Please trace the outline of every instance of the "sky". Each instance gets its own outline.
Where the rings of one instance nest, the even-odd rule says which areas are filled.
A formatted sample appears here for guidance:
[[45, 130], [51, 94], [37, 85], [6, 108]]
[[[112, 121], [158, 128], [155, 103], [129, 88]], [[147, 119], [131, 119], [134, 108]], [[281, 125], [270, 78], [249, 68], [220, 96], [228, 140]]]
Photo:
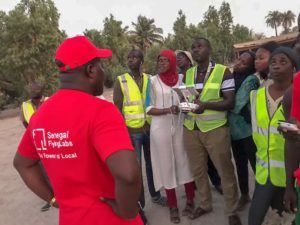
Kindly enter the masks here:
[[[131, 26], [131, 22], [136, 22], [138, 15], [142, 15], [151, 18], [155, 19], [156, 26], [162, 28], [166, 37], [168, 33], [172, 33], [173, 24], [178, 16], [178, 12], [181, 8], [186, 16], [187, 23], [197, 24], [203, 19], [203, 15], [207, 10], [210, 5], [214, 5], [218, 10], [223, 0], [54, 0], [56, 6], [60, 14], [60, 28], [66, 31], [69, 37], [82, 34], [85, 29], [103, 29], [103, 20], [111, 14], [118, 20], [122, 21], [124, 26]], [[300, 0], [227, 0], [230, 4], [233, 16], [234, 24], [238, 23], [246, 26], [258, 34], [262, 32], [269, 36], [275, 36], [275, 31], [271, 28], [266, 26], [265, 21], [265, 17], [269, 11], [278, 10], [282, 12], [292, 10], [297, 16], [300, 11]], [[9, 12], [20, 0], [0, 0], [0, 9]]]

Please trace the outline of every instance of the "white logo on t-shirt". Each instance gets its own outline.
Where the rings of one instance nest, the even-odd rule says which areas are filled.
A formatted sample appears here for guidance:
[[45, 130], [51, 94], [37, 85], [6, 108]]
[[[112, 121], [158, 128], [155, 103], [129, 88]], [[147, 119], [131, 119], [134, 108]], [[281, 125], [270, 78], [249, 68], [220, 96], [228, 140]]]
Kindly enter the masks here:
[[47, 150], [46, 137], [45, 133], [45, 129], [42, 128], [32, 129], [32, 134], [34, 142], [36, 149], [37, 150], [41, 151], [42, 150]]

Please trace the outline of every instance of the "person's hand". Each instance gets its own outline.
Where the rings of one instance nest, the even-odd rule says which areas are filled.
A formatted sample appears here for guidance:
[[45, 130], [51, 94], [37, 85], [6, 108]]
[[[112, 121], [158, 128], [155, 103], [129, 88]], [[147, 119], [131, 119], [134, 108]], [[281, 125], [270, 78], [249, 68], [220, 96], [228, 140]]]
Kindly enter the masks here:
[[300, 130], [296, 131], [292, 130], [288, 130], [287, 128], [284, 128], [280, 126], [279, 125], [278, 130], [282, 135], [283, 135], [285, 139], [288, 139], [293, 141], [300, 142]]
[[197, 104], [198, 106], [198, 108], [197, 109], [193, 109], [192, 112], [198, 114], [202, 114], [204, 112], [205, 108], [205, 104], [198, 99], [196, 99], [195, 101], [194, 99], [194, 104]]
[[178, 114], [179, 112], [179, 107], [175, 105], [172, 105], [169, 109], [171, 114]]
[[295, 190], [292, 188], [286, 188], [283, 200], [283, 202], [285, 209], [288, 213], [296, 213], [297, 211], [297, 196]]

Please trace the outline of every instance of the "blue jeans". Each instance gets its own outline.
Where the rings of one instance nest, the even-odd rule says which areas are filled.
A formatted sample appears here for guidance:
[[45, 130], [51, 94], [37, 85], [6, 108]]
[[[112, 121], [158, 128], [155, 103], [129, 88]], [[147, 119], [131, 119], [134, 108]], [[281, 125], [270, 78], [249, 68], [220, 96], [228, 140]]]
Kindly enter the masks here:
[[[133, 145], [137, 154], [139, 163], [141, 166], [142, 160], [141, 162], [142, 148], [144, 152], [144, 155], [145, 165], [148, 187], [149, 191], [152, 198], [160, 198], [161, 196], [160, 192], [158, 190], [156, 193], [154, 185], [152, 167], [150, 149], [150, 132], [148, 131], [149, 132], [131, 133], [130, 132], [130, 137]], [[144, 190], [143, 192], [143, 189], [140, 198], [140, 202], [142, 207], [144, 208], [145, 204]]]

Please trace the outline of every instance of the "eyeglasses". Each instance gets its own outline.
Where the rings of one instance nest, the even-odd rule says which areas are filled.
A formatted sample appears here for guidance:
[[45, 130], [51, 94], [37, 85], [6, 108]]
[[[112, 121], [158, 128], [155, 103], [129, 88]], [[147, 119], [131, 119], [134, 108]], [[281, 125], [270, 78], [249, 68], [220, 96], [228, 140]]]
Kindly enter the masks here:
[[166, 58], [162, 59], [160, 57], [160, 60], [159, 58], [157, 62], [160, 64], [164, 64], [169, 63], [169, 59], [164, 59]]

